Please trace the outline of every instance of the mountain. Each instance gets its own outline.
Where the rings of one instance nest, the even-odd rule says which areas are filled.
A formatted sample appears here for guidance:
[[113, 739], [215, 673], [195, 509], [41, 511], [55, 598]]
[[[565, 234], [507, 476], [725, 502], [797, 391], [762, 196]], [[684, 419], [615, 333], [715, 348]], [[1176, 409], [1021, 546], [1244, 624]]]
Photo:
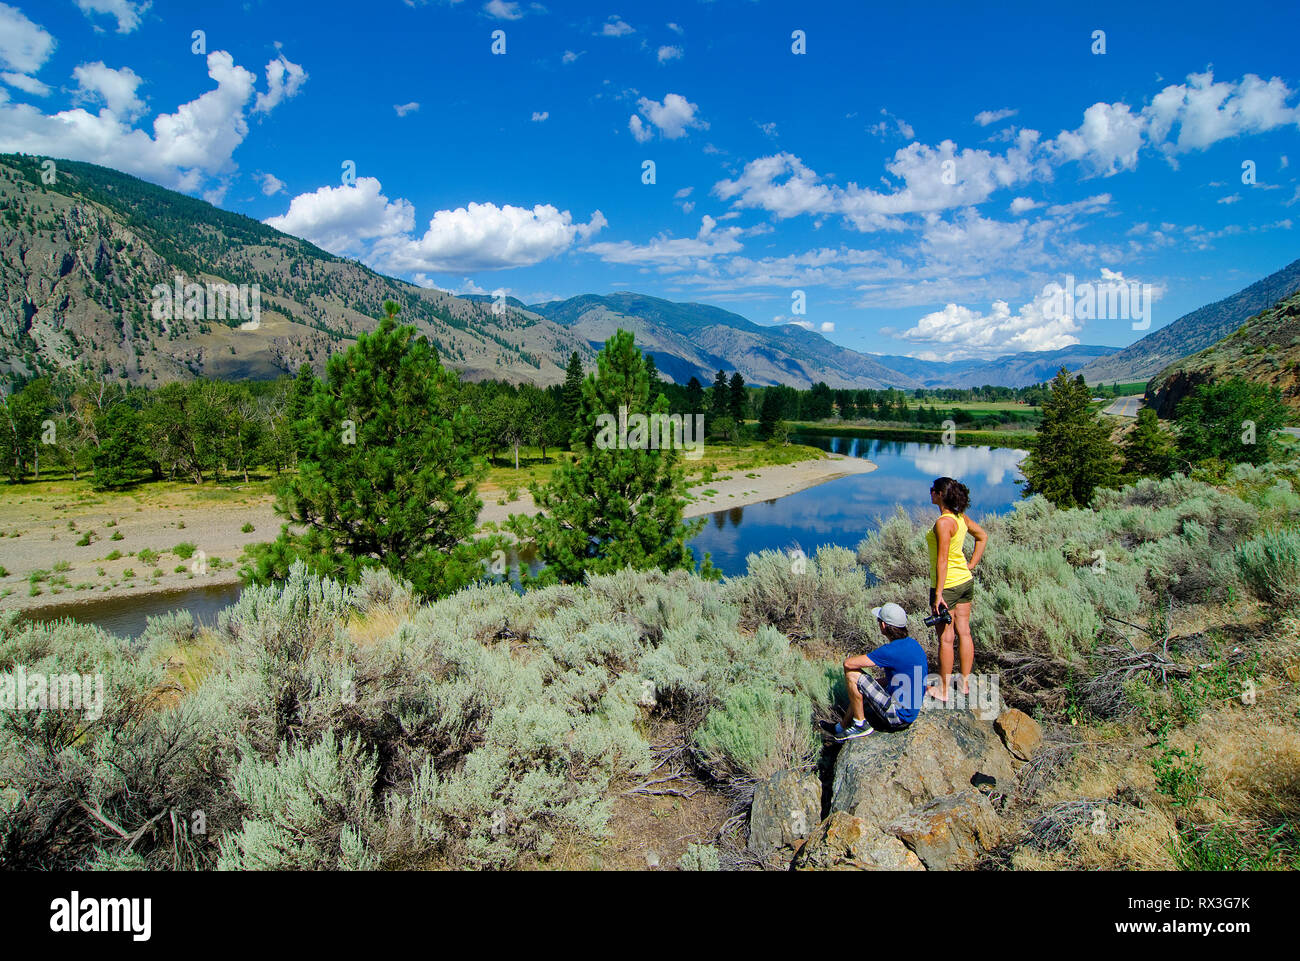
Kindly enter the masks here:
[[1300, 293], [1296, 293], [1249, 319], [1239, 328], [1210, 347], [1167, 367], [1148, 384], [1147, 401], [1161, 417], [1171, 417], [1179, 401], [1199, 384], [1234, 376], [1279, 387], [1284, 400], [1293, 411], [1300, 415]]
[[679, 303], [630, 292], [620, 292], [609, 295], [582, 295], [563, 300], [530, 305], [528, 311], [556, 322], [597, 348], [619, 327], [633, 331], [640, 346], [654, 356], [658, 369], [675, 382], [684, 383], [693, 375], [706, 385], [711, 383], [717, 370], [739, 371], [748, 383], [758, 385], [784, 384], [804, 389], [822, 380], [833, 388], [913, 388], [921, 385], [913, 378], [881, 364], [875, 357], [836, 345], [819, 334], [797, 325], [761, 326], [737, 314], [715, 306], [692, 303]]
[[[138, 383], [156, 383], [202, 375], [221, 378], [268, 378], [293, 371], [305, 361], [321, 371], [329, 355], [377, 325], [385, 299], [401, 303], [401, 320], [414, 325], [435, 345], [442, 360], [469, 377], [556, 384], [573, 349], [589, 364], [595, 355], [587, 343], [562, 326], [514, 307], [497, 314], [485, 305], [389, 278], [248, 218], [101, 166], [58, 159], [54, 184], [44, 184], [39, 158], [0, 154], [0, 373], [36, 374], [86, 361], [99, 373]], [[257, 324], [244, 317], [213, 319], [176, 312], [155, 317], [155, 284], [172, 288], [179, 276], [181, 282], [258, 285], [261, 309]]]
[[1104, 346], [1077, 345], [1053, 351], [1024, 352], [1002, 356], [992, 360], [957, 360], [945, 362], [923, 360], [897, 355], [877, 355], [877, 359], [883, 364], [917, 380], [925, 387], [978, 387], [988, 385], [1019, 387], [1038, 384], [1053, 378], [1062, 366], [1072, 372], [1097, 359], [1115, 353], [1119, 348]]
[[1089, 364], [1080, 371], [1089, 383], [1129, 382], [1151, 378], [1170, 364], [1210, 346], [1238, 328], [1249, 318], [1300, 289], [1300, 259], [1229, 297], [1198, 309], [1149, 334], [1118, 353]]

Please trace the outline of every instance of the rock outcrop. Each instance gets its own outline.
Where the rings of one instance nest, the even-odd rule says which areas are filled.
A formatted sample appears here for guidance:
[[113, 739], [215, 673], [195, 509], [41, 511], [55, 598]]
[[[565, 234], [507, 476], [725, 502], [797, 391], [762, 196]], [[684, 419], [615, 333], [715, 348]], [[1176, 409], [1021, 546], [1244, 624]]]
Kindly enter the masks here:
[[808, 837], [821, 818], [821, 785], [816, 775], [792, 770], [781, 770], [756, 788], [750, 812], [749, 851], [761, 857], [785, 847], [793, 848], [798, 842]]
[[[996, 722], [972, 711], [928, 706], [907, 730], [893, 733], [881, 732], [845, 743], [835, 761], [829, 817], [816, 826], [792, 863], [794, 869], [946, 870], [967, 867], [995, 848], [1005, 833], [995, 802], [1016, 784], [1015, 758], [1029, 759], [1042, 741], [1037, 723], [1023, 713], [1002, 707]], [[763, 805], [754, 824], [767, 825], [775, 798], [780, 796], [779, 808], [795, 807], [784, 781], [779, 789], [764, 784]]]
[[792, 867], [797, 870], [923, 870], [923, 863], [903, 842], [862, 818], [858, 818], [844, 812], [834, 812], [818, 826], [795, 858]]

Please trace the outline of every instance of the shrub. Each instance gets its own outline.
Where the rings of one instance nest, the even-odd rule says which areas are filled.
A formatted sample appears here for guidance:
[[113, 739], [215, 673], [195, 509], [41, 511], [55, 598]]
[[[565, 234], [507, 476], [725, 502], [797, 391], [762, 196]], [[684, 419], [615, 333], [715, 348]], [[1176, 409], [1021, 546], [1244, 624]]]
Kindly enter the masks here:
[[174, 555], [184, 560], [188, 560], [194, 553], [197, 548], [195, 544], [188, 542], [181, 542], [172, 549]]
[[684, 871], [717, 871], [721, 869], [717, 849], [712, 845], [691, 843], [679, 860], [678, 867]]
[[1233, 554], [1242, 579], [1256, 597], [1278, 609], [1292, 609], [1300, 600], [1300, 531], [1293, 528], [1267, 531], [1239, 546]]
[[150, 549], [146, 548], [140, 550], [137, 555], [138, 560], [147, 565], [156, 565], [159, 558], [158, 553]]
[[720, 779], [766, 779], [781, 769], [810, 767], [818, 754], [819, 741], [811, 723], [812, 707], [806, 696], [777, 690], [763, 682], [753, 682], [735, 688], [727, 694], [721, 707], [711, 712], [695, 737], [703, 763]]

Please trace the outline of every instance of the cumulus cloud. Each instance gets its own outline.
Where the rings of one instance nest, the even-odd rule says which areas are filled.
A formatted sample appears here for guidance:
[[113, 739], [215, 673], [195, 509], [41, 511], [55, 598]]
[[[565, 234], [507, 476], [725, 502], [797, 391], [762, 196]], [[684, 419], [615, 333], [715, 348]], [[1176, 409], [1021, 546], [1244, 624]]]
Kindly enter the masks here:
[[255, 175], [261, 183], [261, 188], [264, 195], [268, 196], [272, 196], [284, 190], [285, 184], [275, 176], [268, 172]]
[[680, 46], [672, 45], [659, 46], [657, 53], [657, 59], [660, 64], [683, 57], [683, 50]]
[[574, 223], [571, 213], [547, 204], [539, 204], [530, 209], [507, 204], [500, 206], [490, 203], [469, 203], [466, 207], [435, 212], [425, 233], [418, 238], [392, 237], [381, 239], [373, 250], [374, 257], [389, 269], [399, 272], [418, 270], [448, 272], [492, 270], [532, 265], [562, 253], [575, 243], [587, 241], [608, 224], [600, 210], [596, 210], [587, 224]]
[[278, 230], [303, 238], [332, 253], [340, 255], [356, 255], [362, 252], [360, 241], [408, 233], [414, 229], [414, 207], [409, 201], [401, 199], [391, 202], [383, 195], [380, 181], [372, 177], [358, 177], [355, 185], [323, 186], [313, 192], [301, 194], [293, 198], [286, 214], [268, 218], [264, 223]]
[[394, 109], [399, 117], [404, 117], [410, 113], [419, 111], [420, 106], [419, 102], [412, 101], [401, 105], [394, 105]]
[[[995, 300], [987, 313], [954, 303], [921, 317], [913, 327], [897, 335], [901, 339], [937, 347], [952, 357], [990, 357], [1013, 352], [1057, 350], [1079, 343], [1078, 334], [1092, 318], [1078, 308], [1068, 311], [1061, 309], [1061, 284], [1052, 283], [1046, 286], [1033, 300], [1023, 304], [1014, 313], [1006, 300]], [[1135, 286], [1145, 288], [1148, 310], [1151, 301], [1163, 295], [1163, 288], [1156, 285], [1142, 285], [1117, 271], [1102, 268], [1098, 278], [1089, 284], [1098, 296], [1098, 303], [1105, 303], [1107, 291], [1127, 292]], [[1074, 288], [1082, 293], [1083, 283]]]
[[1083, 123], [1075, 130], [1061, 132], [1056, 139], [1044, 146], [1061, 162], [1068, 160], [1080, 162], [1093, 173], [1109, 176], [1123, 170], [1131, 170], [1137, 166], [1138, 153], [1144, 142], [1143, 119], [1140, 114], [1134, 114], [1128, 105], [1121, 103], [1107, 104], [1098, 102], [1084, 112]]
[[549, 111], [544, 111], [540, 112], [534, 111], [531, 117], [532, 122], [545, 122], [549, 117]]
[[51, 55], [56, 45], [54, 37], [15, 7], [0, 2], [0, 68], [4, 68], [0, 75], [5, 82], [30, 94], [44, 97], [49, 91], [49, 87], [31, 75], [39, 71]]
[[101, 60], [93, 63], [78, 65], [72, 74], [78, 83], [78, 97], [84, 101], [101, 102], [107, 110], [126, 120], [135, 120], [143, 113], [145, 105], [135, 92], [143, 80], [129, 68], [114, 69], [107, 67]]
[[[123, 170], [176, 189], [190, 191], [199, 190], [205, 177], [229, 174], [234, 168], [233, 153], [249, 133], [244, 109], [256, 91], [256, 75], [235, 63], [227, 51], [211, 51], [206, 60], [208, 74], [216, 86], [172, 112], [155, 116], [152, 134], [133, 127], [128, 119], [109, 107], [94, 115], [81, 107], [48, 115], [31, 106], [0, 101], [0, 150], [84, 160]], [[119, 107], [134, 109], [133, 72], [105, 68], [83, 71], [83, 90]], [[291, 95], [286, 81], [275, 100]], [[276, 74], [272, 63], [268, 65], [268, 77]]]
[[87, 17], [93, 21], [93, 14], [104, 14], [117, 19], [117, 33], [129, 34], [139, 27], [142, 15], [151, 7], [151, 2], [133, 2], [133, 0], [76, 0], [77, 5]]
[[258, 94], [253, 108], [255, 113], [268, 113], [283, 100], [294, 97], [309, 76], [301, 66], [289, 61], [282, 55], [266, 64], [267, 92]]
[[[1254, 74], [1246, 74], [1239, 82], [1214, 81], [1212, 71], [1189, 75], [1187, 83], [1166, 86], [1142, 113], [1150, 128], [1150, 139], [1168, 152], [1177, 153], [1205, 149], [1218, 141], [1246, 134], [1265, 132], [1280, 126], [1300, 125], [1300, 108], [1287, 106], [1293, 93], [1278, 76], [1266, 82]], [[1171, 140], [1175, 127], [1178, 135]]]
[[637, 142], [646, 142], [652, 138], [654, 128], [666, 139], [678, 139], [686, 135], [688, 129], [708, 129], [708, 124], [698, 117], [698, 106], [679, 94], [669, 93], [661, 103], [642, 96], [638, 101], [640, 116], [633, 114], [629, 121], [629, 128]]

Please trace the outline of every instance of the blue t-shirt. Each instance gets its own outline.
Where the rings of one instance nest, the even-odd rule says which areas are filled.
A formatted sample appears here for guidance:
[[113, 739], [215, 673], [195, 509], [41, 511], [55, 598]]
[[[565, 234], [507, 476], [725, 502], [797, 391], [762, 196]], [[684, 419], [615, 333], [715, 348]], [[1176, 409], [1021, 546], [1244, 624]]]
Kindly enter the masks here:
[[898, 712], [900, 719], [907, 723], [913, 722], [919, 714], [924, 699], [928, 665], [925, 651], [917, 641], [909, 636], [889, 642], [874, 650], [868, 655], [873, 663], [883, 669], [885, 674], [884, 688], [889, 691], [899, 707]]

